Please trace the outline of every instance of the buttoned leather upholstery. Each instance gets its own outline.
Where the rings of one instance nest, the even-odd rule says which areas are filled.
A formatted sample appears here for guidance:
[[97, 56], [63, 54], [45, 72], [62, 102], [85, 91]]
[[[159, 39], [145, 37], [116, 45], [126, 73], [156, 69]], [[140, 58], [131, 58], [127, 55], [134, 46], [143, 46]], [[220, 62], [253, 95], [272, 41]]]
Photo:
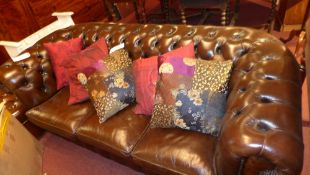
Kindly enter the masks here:
[[[134, 148], [127, 152], [134, 158], [129, 160], [146, 169], [153, 168], [152, 173], [167, 172], [177, 174], [191, 173], [200, 174], [223, 174], [227, 175], [236, 174], [299, 174], [302, 168], [303, 160], [303, 146], [301, 128], [301, 83], [299, 67], [293, 56], [283, 44], [274, 37], [261, 31], [247, 28], [235, 27], [162, 25], [154, 25], [99, 23], [80, 24], [54, 32], [43, 39], [27, 50], [31, 54], [30, 58], [16, 63], [8, 62], [0, 66], [0, 82], [7, 93], [15, 95], [26, 109], [38, 106], [56, 94], [55, 79], [47, 53], [41, 45], [45, 42], [50, 42], [83, 36], [85, 48], [100, 38], [104, 36], [109, 48], [123, 42], [130, 55], [133, 59], [161, 54], [194, 41], [197, 58], [209, 60], [216, 59], [232, 59], [234, 63], [234, 68], [229, 86], [230, 92], [221, 132], [218, 138], [211, 138], [207, 141], [199, 140], [209, 138], [209, 136], [196, 137], [186, 133], [183, 138], [188, 139], [188, 145], [197, 143], [206, 144], [205, 150], [197, 150], [192, 154], [211, 154], [209, 155], [199, 155], [202, 163], [195, 159], [181, 160], [182, 156], [189, 154], [190, 150], [186, 145], [178, 146], [179, 142], [173, 148], [174, 141], [166, 138], [165, 133], [160, 133], [163, 142], [167, 139], [168, 151], [174, 150], [177, 154], [167, 153], [163, 154], [163, 148], [152, 144], [152, 137], [156, 137], [155, 133], [143, 132], [136, 135], [135, 141], [128, 145]], [[76, 137], [86, 142], [95, 144], [91, 139], [87, 140], [85, 135], [89, 131], [79, 126], [100, 127], [89, 123], [92, 117], [87, 117], [87, 119], [69, 130], [74, 138], [78, 132], [82, 133]], [[170, 132], [181, 139], [183, 135], [176, 135], [187, 131]], [[40, 118], [46, 121], [54, 122], [52, 118]], [[34, 123], [40, 124], [32, 116]], [[57, 131], [49, 127], [41, 125], [53, 131]], [[62, 127], [55, 124], [53, 128]], [[153, 155], [149, 154], [154, 148]], [[204, 149], [200, 145], [197, 149]], [[58, 106], [61, 110], [64, 106]], [[99, 130], [96, 136], [100, 136]], [[184, 148], [185, 152], [179, 152]], [[140, 123], [145, 125], [145, 121]]]
[[26, 115], [31, 122], [42, 128], [44, 128], [52, 132], [62, 136], [69, 139], [74, 140], [78, 128], [87, 118], [96, 113], [94, 108], [90, 102], [90, 101], [73, 105], [68, 105], [69, 93], [69, 88], [65, 87], [56, 94], [51, 98], [43, 103], [27, 111]]
[[91, 145], [96, 145], [96, 147], [106, 150], [115, 154], [122, 154], [118, 156], [129, 156], [132, 150], [144, 132], [147, 127], [148, 123], [150, 119], [150, 116], [136, 115], [133, 111], [133, 106], [131, 106], [118, 113], [103, 124], [102, 125], [98, 124], [98, 116], [95, 114], [88, 118], [78, 129], [77, 134], [77, 138], [84, 143]]
[[214, 151], [216, 144], [216, 138], [211, 136], [196, 132], [190, 132], [185, 130], [177, 129], [157, 128], [155, 129], [149, 129], [141, 140], [137, 145], [134, 150], [132, 154], [135, 163], [136, 163], [142, 167], [150, 169], [155, 173], [160, 174], [198, 174], [205, 175], [216, 174], [213, 165]]

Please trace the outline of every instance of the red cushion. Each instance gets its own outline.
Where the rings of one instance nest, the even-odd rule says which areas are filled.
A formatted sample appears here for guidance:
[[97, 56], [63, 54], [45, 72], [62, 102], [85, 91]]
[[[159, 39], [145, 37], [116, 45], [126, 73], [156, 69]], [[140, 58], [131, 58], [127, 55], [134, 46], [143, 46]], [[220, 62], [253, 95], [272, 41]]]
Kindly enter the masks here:
[[[158, 56], [152, 56], [152, 57], [144, 59], [135, 60], [133, 63], [133, 73], [135, 82], [136, 100], [137, 104], [134, 110], [135, 114], [152, 115], [155, 94], [156, 92], [156, 83], [158, 79]], [[182, 47], [166, 53], [162, 55], [164, 58], [171, 57], [188, 57], [193, 58], [195, 57], [194, 44], [190, 43], [189, 45]]]
[[66, 74], [65, 68], [63, 67], [61, 63], [68, 58], [69, 55], [71, 54], [80, 52], [82, 49], [82, 39], [80, 38], [76, 38], [66, 41], [62, 41], [54, 43], [45, 43], [43, 44], [49, 55], [53, 68], [56, 78], [57, 87], [57, 91], [63, 87], [68, 85], [68, 78]]
[[67, 70], [68, 78], [69, 76], [70, 95], [69, 99], [68, 104], [72, 104], [84, 101], [88, 99], [89, 97], [88, 93], [83, 86], [82, 86], [77, 78], [78, 73], [83, 73], [87, 76], [88, 76], [93, 73], [97, 70], [100, 70], [103, 66], [103, 60], [102, 60], [107, 54], [108, 56], [108, 49], [106, 44], [104, 38], [102, 38], [84, 50], [79, 53], [71, 55], [69, 59], [68, 59], [63, 62], [63, 66], [65, 66]]

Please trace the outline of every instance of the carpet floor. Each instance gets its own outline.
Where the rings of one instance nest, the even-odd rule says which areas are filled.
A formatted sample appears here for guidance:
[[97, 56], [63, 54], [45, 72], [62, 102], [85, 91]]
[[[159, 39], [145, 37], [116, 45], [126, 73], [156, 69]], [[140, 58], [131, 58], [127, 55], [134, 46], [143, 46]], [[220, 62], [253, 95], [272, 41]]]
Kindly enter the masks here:
[[101, 155], [84, 148], [66, 140], [60, 137], [50, 133], [46, 133], [40, 140], [44, 147], [43, 162], [43, 169], [44, 175], [142, 175], [142, 173], [137, 172], [128, 167], [115, 162], [115, 161], [106, 158]]

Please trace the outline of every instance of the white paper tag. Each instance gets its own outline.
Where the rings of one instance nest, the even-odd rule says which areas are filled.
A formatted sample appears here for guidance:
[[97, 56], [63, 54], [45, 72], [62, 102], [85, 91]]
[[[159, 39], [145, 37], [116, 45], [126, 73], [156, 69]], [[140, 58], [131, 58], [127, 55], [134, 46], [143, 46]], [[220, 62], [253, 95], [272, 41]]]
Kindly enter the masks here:
[[15, 62], [23, 60], [30, 57], [30, 53], [29, 52], [25, 52], [27, 53], [24, 53], [21, 55], [14, 57], [12, 57], [13, 62]]
[[124, 43], [120, 43], [122, 44], [119, 44], [111, 48], [109, 53], [111, 54], [112, 53], [120, 49], [123, 49], [124, 47]]

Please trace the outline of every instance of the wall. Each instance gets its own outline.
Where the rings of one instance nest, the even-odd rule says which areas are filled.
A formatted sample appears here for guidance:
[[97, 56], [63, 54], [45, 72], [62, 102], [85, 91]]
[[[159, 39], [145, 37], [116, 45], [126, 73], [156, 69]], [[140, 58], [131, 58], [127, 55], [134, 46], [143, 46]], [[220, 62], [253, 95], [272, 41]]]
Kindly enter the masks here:
[[[104, 5], [103, 0], [0, 0], [0, 40], [18, 41], [31, 34], [39, 29], [56, 20], [56, 17], [52, 17], [51, 15], [53, 12], [72, 11], [74, 12], [73, 19], [75, 23], [81, 23], [86, 22], [107, 20], [108, 16], [108, 12]], [[0, 65], [9, 58], [5, 51], [3, 47], [0, 46]]]

